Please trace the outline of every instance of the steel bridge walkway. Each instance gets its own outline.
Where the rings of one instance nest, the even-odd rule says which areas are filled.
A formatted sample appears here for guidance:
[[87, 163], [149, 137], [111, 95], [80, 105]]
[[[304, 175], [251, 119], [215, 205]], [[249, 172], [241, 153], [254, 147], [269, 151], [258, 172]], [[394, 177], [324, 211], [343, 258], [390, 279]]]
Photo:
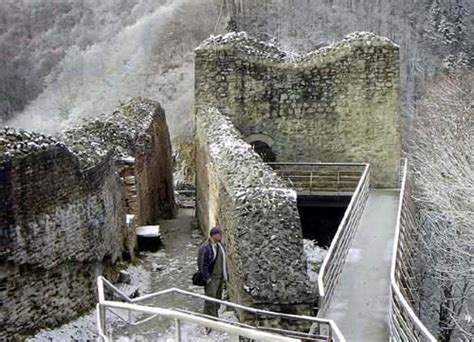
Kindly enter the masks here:
[[390, 337], [388, 321], [389, 317], [390, 271], [393, 244], [397, 215], [399, 191], [395, 190], [370, 190], [369, 196], [353, 241], [328, 308], [324, 317], [335, 321], [344, 336], [350, 341], [389, 341]]

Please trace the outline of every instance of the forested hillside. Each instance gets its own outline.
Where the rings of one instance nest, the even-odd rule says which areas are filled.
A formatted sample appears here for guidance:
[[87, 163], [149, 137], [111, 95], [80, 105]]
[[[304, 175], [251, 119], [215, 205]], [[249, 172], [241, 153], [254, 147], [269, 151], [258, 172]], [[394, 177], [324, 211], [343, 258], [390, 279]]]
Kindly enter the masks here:
[[135, 23], [138, 19], [152, 10], [154, 6], [144, 1], [123, 1], [117, 2], [107, 1], [101, 2], [85, 1], [2, 1], [0, 5], [0, 50], [2, 66], [0, 78], [0, 111], [3, 118], [9, 118], [17, 111], [22, 110], [27, 103], [37, 97], [42, 90], [45, 83], [52, 82], [58, 70], [52, 73], [53, 69], [66, 55], [70, 48], [79, 51], [86, 49], [90, 46], [112, 38], [126, 26]]
[[219, 7], [217, 1], [203, 0], [182, 0], [170, 1], [162, 0], [80, 1], [0, 1], [0, 118], [12, 125], [48, 132], [55, 132], [70, 125], [79, 117], [96, 116], [109, 111], [119, 102], [133, 96], [146, 96], [158, 100], [165, 106], [172, 131], [190, 131], [193, 83], [193, 48], [218, 29], [216, 22]]
[[0, 4], [0, 118], [4, 120], [16, 118], [11, 124], [51, 131], [65, 127], [69, 121], [79, 116], [99, 115], [108, 110], [118, 101], [137, 95], [145, 95], [161, 101], [170, 114], [172, 134], [190, 131], [189, 124], [192, 105], [192, 50], [207, 36], [229, 30], [246, 30], [266, 40], [276, 40], [283, 48], [296, 52], [306, 52], [339, 39], [355, 30], [370, 31], [390, 38], [401, 46], [404, 126], [407, 135], [412, 126], [410, 114], [427, 83], [440, 72], [461, 65], [472, 65], [474, 44], [474, 4], [467, 0], [379, 1], [371, 0], [291, 0], [287, 1], [271, 0], [168, 0], [74, 1], [5, 1]]

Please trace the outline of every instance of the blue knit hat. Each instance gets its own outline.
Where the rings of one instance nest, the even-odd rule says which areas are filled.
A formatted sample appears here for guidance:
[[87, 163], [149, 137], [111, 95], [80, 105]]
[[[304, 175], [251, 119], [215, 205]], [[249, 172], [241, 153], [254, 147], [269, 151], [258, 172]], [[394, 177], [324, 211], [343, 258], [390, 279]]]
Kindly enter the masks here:
[[217, 234], [222, 234], [222, 230], [223, 231], [221, 227], [220, 226], [217, 226], [213, 227], [210, 231], [210, 236]]

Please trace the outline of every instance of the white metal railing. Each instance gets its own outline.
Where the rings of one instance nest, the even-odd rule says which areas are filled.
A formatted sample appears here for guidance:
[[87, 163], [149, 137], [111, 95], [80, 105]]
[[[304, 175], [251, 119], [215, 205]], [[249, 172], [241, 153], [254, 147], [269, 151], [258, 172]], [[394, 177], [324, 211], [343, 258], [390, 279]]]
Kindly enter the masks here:
[[390, 279], [391, 283], [390, 290], [390, 311], [389, 322], [391, 339], [394, 341], [428, 341], [433, 342], [437, 340], [427, 329], [415, 313], [409, 301], [406, 297], [410, 291], [410, 280], [407, 274], [412, 272], [407, 265], [409, 259], [413, 257], [413, 253], [416, 246], [416, 227], [413, 215], [410, 206], [410, 197], [409, 188], [407, 184], [407, 160], [403, 158], [400, 167], [401, 177], [400, 194], [395, 232]]
[[356, 163], [306, 163], [302, 162], [298, 163], [284, 162], [273, 162], [268, 164], [274, 169], [278, 176], [289, 181], [294, 190], [301, 194], [306, 194], [310, 195], [314, 193], [329, 192], [347, 192], [352, 193], [356, 188], [363, 173], [366, 164]]
[[[163, 317], [175, 320], [175, 341], [181, 341], [181, 325], [186, 322], [247, 338], [260, 341], [281, 341], [289, 342], [305, 340], [310, 341], [346, 341], [335, 323], [331, 320], [308, 316], [302, 316], [266, 311], [237, 304], [174, 288], [161, 291], [131, 299], [100, 275], [97, 279], [99, 301], [97, 305], [97, 325], [100, 338], [104, 341], [110, 341], [108, 336], [106, 320], [108, 311], [117, 316], [130, 327], [136, 327], [157, 317]], [[273, 328], [262, 326], [254, 326], [226, 320], [175, 308], [166, 308], [145, 306], [137, 304], [157, 297], [176, 294], [192, 298], [209, 301], [225, 305], [234, 309], [257, 315], [261, 315], [267, 318], [271, 317], [282, 320], [302, 321], [312, 326], [312, 330], [308, 333]], [[123, 302], [105, 300], [105, 287], [123, 301]], [[136, 321], [132, 313], [148, 316]], [[123, 317], [114, 310], [127, 311], [127, 318]], [[327, 335], [320, 335], [319, 331], [327, 331]]]
[[370, 164], [355, 164], [358, 165], [363, 165], [364, 169], [356, 188], [352, 195], [351, 200], [339, 225], [335, 235], [328, 250], [327, 254], [323, 261], [318, 277], [319, 307], [318, 316], [322, 318], [325, 314], [331, 299], [340, 274], [346, 259], [352, 241], [356, 231], [369, 194], [370, 176]]

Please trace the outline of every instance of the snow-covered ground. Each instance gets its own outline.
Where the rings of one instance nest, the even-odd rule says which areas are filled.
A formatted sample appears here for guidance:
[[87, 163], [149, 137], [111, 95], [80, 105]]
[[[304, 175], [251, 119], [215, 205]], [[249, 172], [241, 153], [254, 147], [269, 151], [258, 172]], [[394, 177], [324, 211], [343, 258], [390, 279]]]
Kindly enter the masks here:
[[304, 251], [307, 261], [307, 270], [309, 277], [312, 282], [316, 282], [318, 275], [320, 269], [323, 261], [327, 253], [327, 249], [322, 248], [317, 245], [315, 241], [307, 239], [304, 239]]
[[[92, 309], [90, 312], [58, 328], [49, 330], [43, 330], [26, 340], [28, 341], [42, 342], [61, 341], [93, 341], [97, 338], [96, 315], [96, 310]], [[149, 292], [151, 281], [151, 275], [141, 263], [140, 265], [130, 265], [127, 269], [131, 277], [131, 284], [137, 286], [141, 294]], [[118, 318], [110, 314], [107, 318], [110, 323], [119, 326], [120, 324]]]
[[[203, 342], [207, 341], [228, 342], [235, 342], [239, 341], [238, 336], [232, 336], [227, 333], [216, 331], [212, 331], [208, 334], [203, 326], [201, 327], [195, 324], [183, 322], [185, 323], [181, 323], [181, 339], [185, 342]], [[132, 339], [126, 336], [119, 336], [113, 340], [115, 341], [124, 342], [134, 341], [139, 342], [150, 342], [154, 341], [167, 342], [175, 342], [175, 328], [174, 323], [168, 322], [167, 327], [164, 329], [159, 328], [160, 324], [158, 323], [155, 329], [142, 329], [138, 332], [134, 332]], [[222, 307], [219, 316], [222, 318], [233, 321], [237, 321], [235, 314], [231, 311], [224, 311]]]

